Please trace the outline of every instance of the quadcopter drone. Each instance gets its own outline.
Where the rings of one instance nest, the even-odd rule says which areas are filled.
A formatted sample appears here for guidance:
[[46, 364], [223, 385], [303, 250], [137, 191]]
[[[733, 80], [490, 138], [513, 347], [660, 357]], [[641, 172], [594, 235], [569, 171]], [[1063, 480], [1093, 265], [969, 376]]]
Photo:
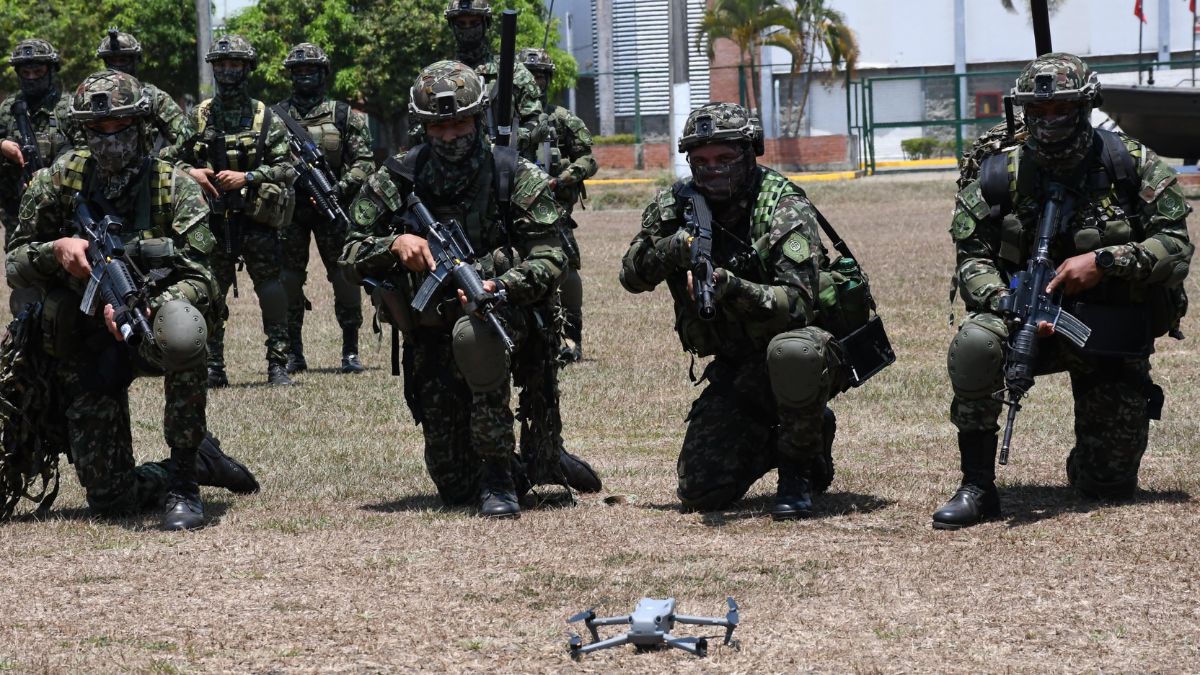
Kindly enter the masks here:
[[[572, 635], [568, 644], [571, 657], [578, 660], [582, 655], [599, 650], [632, 643], [639, 652], [665, 648], [678, 648], [699, 657], [706, 657], [708, 644], [705, 638], [673, 636], [671, 631], [676, 623], [693, 625], [720, 626], [725, 627], [724, 645], [731, 645], [733, 632], [739, 623], [738, 607], [733, 598], [728, 596], [727, 601], [730, 610], [723, 619], [675, 614], [675, 598], [660, 599], [642, 598], [631, 615], [598, 618], [591, 608], [568, 619], [568, 623], [583, 621], [591, 634], [592, 642], [584, 646], [578, 633]], [[601, 640], [596, 627], [609, 625], [628, 625], [632, 628], [623, 635]]]

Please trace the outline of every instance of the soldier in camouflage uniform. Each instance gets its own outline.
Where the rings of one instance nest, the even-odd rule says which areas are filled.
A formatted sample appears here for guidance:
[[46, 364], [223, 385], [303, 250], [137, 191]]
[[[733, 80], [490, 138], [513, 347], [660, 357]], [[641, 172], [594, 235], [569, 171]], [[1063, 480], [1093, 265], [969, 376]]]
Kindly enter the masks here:
[[210, 226], [218, 242], [212, 254], [212, 266], [219, 283], [220, 320], [210, 335], [208, 349], [209, 387], [228, 386], [224, 355], [224, 333], [229, 311], [225, 298], [236, 280], [236, 265], [242, 260], [252, 280], [259, 301], [266, 340], [267, 382], [272, 385], [292, 385], [286, 369], [290, 347], [287, 332], [287, 294], [281, 279], [283, 254], [280, 230], [290, 218], [294, 203], [293, 183], [296, 175], [290, 160], [285, 125], [264, 102], [251, 98], [246, 90], [246, 78], [257, 63], [257, 53], [247, 40], [231, 33], [216, 40], [205, 59], [212, 65], [219, 96], [201, 102], [192, 112], [193, 133], [180, 144], [163, 150], [163, 158], [181, 164], [215, 202]]
[[[387, 319], [404, 334], [405, 397], [424, 433], [426, 466], [446, 505], [479, 503], [481, 516], [516, 517], [520, 514], [516, 477], [514, 418], [510, 405], [510, 377], [521, 387], [522, 455], [531, 436], [541, 436], [568, 483], [584, 491], [600, 490], [600, 481], [585, 463], [560, 451], [554, 338], [555, 290], [568, 264], [554, 226], [562, 215], [543, 174], [523, 158], [506, 167], [494, 155], [482, 122], [487, 100], [481, 79], [465, 64], [443, 60], [424, 69], [412, 87], [409, 114], [425, 124], [429, 142], [392, 158], [370, 177], [350, 207], [353, 227], [341, 260], [348, 276], [356, 281], [370, 276], [394, 286], [399, 299], [385, 304], [394, 309]], [[411, 193], [419, 197], [439, 220], [460, 222], [477, 256], [475, 263], [487, 292], [504, 298], [497, 313], [517, 346], [510, 355], [490, 325], [464, 310], [451, 283], [441, 287], [424, 312], [408, 311], [414, 290], [424, 282], [433, 262], [426, 235], [405, 203]], [[512, 171], [510, 202], [511, 227], [505, 232], [502, 197], [497, 189], [499, 171]], [[540, 466], [530, 466], [529, 482], [538, 483]], [[541, 379], [536, 385], [522, 379], [530, 371]]]
[[[276, 110], [284, 109], [308, 132], [310, 139], [322, 152], [335, 176], [339, 203], [347, 205], [370, 173], [374, 171], [370, 134], [365, 115], [351, 109], [347, 103], [329, 100], [325, 94], [330, 71], [329, 58], [319, 46], [302, 42], [291, 49], [283, 64], [290, 74], [293, 85], [293, 96], [277, 105]], [[288, 331], [291, 348], [288, 373], [300, 372], [308, 368], [303, 351], [302, 328], [306, 303], [303, 290], [307, 275], [311, 235], [316, 241], [319, 253], [334, 291], [334, 312], [343, 335], [341, 373], [358, 373], [363, 371], [358, 352], [358, 333], [363, 321], [361, 291], [342, 274], [337, 264], [346, 236], [344, 225], [328, 221], [301, 192], [291, 223], [284, 230], [284, 279], [289, 298]]]
[[[62, 130], [68, 119], [69, 98], [62, 96], [57, 74], [60, 66], [60, 58], [54, 47], [47, 41], [38, 39], [26, 39], [17, 44], [8, 60], [17, 75], [19, 91], [0, 102], [0, 224], [7, 229], [15, 227], [20, 198], [26, 182], [23, 170], [26, 160], [21, 148], [36, 143], [43, 169], [71, 144]], [[17, 122], [17, 113], [22, 107], [26, 110], [36, 139], [22, 139]]]
[[[457, 46], [455, 59], [472, 67], [490, 89], [488, 98], [494, 98], [499, 66], [499, 56], [491, 53], [488, 35], [492, 21], [491, 0], [448, 0], [447, 8], [444, 13], [453, 33]], [[547, 121], [540, 105], [538, 88], [531, 73], [517, 61], [514, 65], [512, 97], [513, 112], [519, 118], [518, 147], [523, 157], [533, 161], [539, 145], [546, 138], [548, 131]], [[417, 126], [412, 135], [414, 143], [421, 142], [423, 132]]]
[[[686, 510], [720, 510], [738, 499], [771, 468], [778, 467], [778, 487], [771, 516], [778, 521], [810, 516], [813, 493], [825, 490], [833, 476], [831, 449], [836, 421], [826, 403], [847, 386], [847, 369], [831, 333], [821, 327], [822, 315], [817, 303], [821, 273], [828, 265], [814, 209], [801, 188], [755, 161], [763, 151], [761, 126], [740, 105], [712, 102], [690, 113], [678, 149], [687, 153], [694, 178], [660, 191], [644, 212], [641, 229], [623, 258], [619, 281], [631, 293], [649, 292], [665, 281], [673, 297], [677, 331], [684, 349], [696, 356], [715, 356], [700, 379], [709, 383], [691, 409], [678, 463], [678, 494]], [[693, 186], [711, 208], [716, 317], [702, 321], [691, 292], [690, 251], [693, 236], [685, 226], [683, 190]]]
[[532, 73], [539, 88], [551, 132], [538, 151], [538, 164], [551, 176], [550, 185], [565, 215], [559, 227], [564, 249], [568, 255], [570, 266], [562, 284], [562, 302], [564, 307], [566, 340], [561, 357], [566, 363], [582, 359], [582, 310], [583, 288], [579, 271], [581, 267], [580, 251], [573, 232], [577, 225], [571, 215], [576, 202], [581, 202], [584, 180], [597, 174], [598, 166], [592, 155], [592, 137], [582, 120], [565, 108], [545, 102], [555, 65], [544, 49], [526, 48], [519, 53], [518, 58]]
[[1000, 301], [1009, 294], [1009, 280], [1028, 263], [1049, 183], [1062, 184], [1073, 203], [1064, 220], [1064, 231], [1052, 242], [1051, 257], [1060, 263], [1049, 289], [1064, 291], [1066, 306], [1093, 330], [1082, 350], [1061, 337], [1047, 334], [1039, 338], [1038, 373], [1069, 372], [1074, 400], [1076, 442], [1066, 462], [1068, 481], [1086, 497], [1106, 499], [1127, 498], [1136, 490], [1140, 461], [1147, 445], [1149, 421], [1158, 417], [1163, 391], [1151, 381], [1149, 359], [1155, 337], [1171, 331], [1174, 335], [1187, 303], [1182, 287], [1193, 251], [1184, 223], [1189, 210], [1172, 169], [1134, 138], [1092, 128], [1089, 113], [1100, 101], [1099, 79], [1078, 56], [1051, 52], [1030, 63], [1018, 78], [1012, 95], [1023, 108], [1026, 141], [983, 160], [979, 176], [959, 191], [950, 231], [957, 251], [957, 283], [970, 314], [951, 343], [947, 361], [954, 394], [950, 417], [957, 428], [963, 481], [953, 497], [932, 516], [935, 529], [958, 529], [1001, 515], [994, 467], [1001, 402], [992, 395], [1005, 388], [1004, 371], [1011, 325], [1000, 313]]
[[[155, 149], [175, 145], [192, 134], [190, 123], [186, 114], [169, 94], [144, 80], [139, 80], [147, 90], [147, 96], [151, 102], [151, 148]], [[140, 44], [133, 35], [111, 28], [102, 39], [96, 51], [96, 56], [104, 61], [105, 66], [137, 77], [137, 68], [142, 59], [143, 50]], [[67, 131], [75, 146], [82, 147], [84, 141], [83, 130], [73, 123]]]
[[[98, 514], [121, 514], [164, 504], [163, 526], [167, 529], [194, 529], [205, 522], [197, 484], [219, 485], [240, 492], [253, 492], [259, 487], [246, 468], [224, 455], [206, 433], [204, 343], [208, 327], [215, 318], [218, 288], [207, 261], [215, 242], [206, 225], [208, 209], [195, 182], [170, 164], [151, 157], [146, 119], [151, 105], [135, 77], [111, 70], [92, 74], [77, 89], [69, 113], [84, 130], [86, 147], [65, 152], [48, 170], [38, 173], [22, 200], [19, 225], [10, 240], [6, 267], [8, 282], [16, 288], [40, 287], [46, 298], [41, 311], [42, 347], [54, 361], [53, 374], [60, 423], [54, 426], [84, 488], [89, 506]], [[90, 206], [97, 218], [107, 215], [122, 219], [118, 232], [135, 264], [144, 271], [161, 270], [165, 276], [149, 283], [149, 317], [155, 338], [128, 347], [115, 326], [111, 304], [91, 317], [80, 311], [81, 298], [90, 273], [86, 239], [70, 236], [77, 200]], [[165, 379], [164, 433], [171, 450], [171, 460], [134, 466], [127, 389], [137, 374], [162, 375]]]

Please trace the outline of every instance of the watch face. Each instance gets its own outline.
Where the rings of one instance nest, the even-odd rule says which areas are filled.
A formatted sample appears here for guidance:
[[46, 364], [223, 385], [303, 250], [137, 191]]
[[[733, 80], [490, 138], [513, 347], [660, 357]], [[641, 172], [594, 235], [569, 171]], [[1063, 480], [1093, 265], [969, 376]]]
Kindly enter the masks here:
[[1105, 269], [1112, 266], [1115, 260], [1113, 253], [1110, 251], [1099, 251], [1096, 255], [1096, 262], [1098, 266]]

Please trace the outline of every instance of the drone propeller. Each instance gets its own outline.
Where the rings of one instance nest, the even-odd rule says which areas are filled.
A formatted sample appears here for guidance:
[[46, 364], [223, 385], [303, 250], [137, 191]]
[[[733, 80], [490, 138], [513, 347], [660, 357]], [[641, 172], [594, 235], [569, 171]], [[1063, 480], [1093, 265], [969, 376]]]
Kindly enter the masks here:
[[594, 608], [590, 608], [578, 613], [567, 619], [567, 623], [572, 623], [594, 619], [595, 617]]
[[730, 645], [732, 640], [732, 635], [735, 628], [739, 625], [740, 619], [737, 602], [729, 595], [727, 602], [730, 610], [726, 615], [726, 620], [727, 624], [724, 645]]

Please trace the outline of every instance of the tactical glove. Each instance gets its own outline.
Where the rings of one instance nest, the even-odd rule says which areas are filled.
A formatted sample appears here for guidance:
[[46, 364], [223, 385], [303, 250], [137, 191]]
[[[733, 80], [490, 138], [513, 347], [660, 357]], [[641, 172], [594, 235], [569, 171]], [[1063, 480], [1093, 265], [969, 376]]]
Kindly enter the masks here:
[[661, 258], [668, 267], [689, 267], [691, 260], [690, 247], [691, 235], [685, 230], [680, 229], [671, 236], [661, 239], [655, 244], [655, 248]]

